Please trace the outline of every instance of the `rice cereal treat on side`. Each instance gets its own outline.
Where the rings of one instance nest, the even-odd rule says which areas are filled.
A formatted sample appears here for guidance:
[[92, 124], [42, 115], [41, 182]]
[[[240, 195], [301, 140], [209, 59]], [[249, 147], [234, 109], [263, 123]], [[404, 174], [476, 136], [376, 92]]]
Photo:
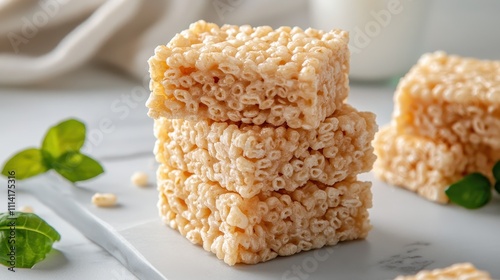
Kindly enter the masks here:
[[476, 269], [472, 264], [468, 263], [461, 263], [459, 264], [455, 264], [449, 267], [442, 269], [437, 269], [430, 271], [422, 271], [412, 276], [399, 276], [394, 280], [449, 280], [453, 279], [462, 280], [492, 280], [488, 272], [481, 271]]
[[494, 148], [500, 148], [500, 61], [486, 61], [449, 55], [442, 52], [423, 55], [418, 62], [400, 82], [396, 91], [395, 98], [396, 109], [394, 119], [399, 134], [412, 134], [427, 137], [435, 141], [443, 141], [451, 144], [458, 143], [487, 144]]
[[480, 172], [487, 175], [492, 179], [491, 169], [496, 161], [500, 156], [500, 150], [493, 149], [485, 145], [471, 145], [465, 148], [458, 143], [452, 145], [445, 143], [438, 143], [422, 137], [403, 134], [399, 135], [393, 126], [385, 126], [377, 133], [373, 142], [377, 159], [373, 167], [374, 173], [381, 179], [391, 184], [402, 187], [415, 192], [429, 200], [441, 203], [447, 203], [448, 199], [444, 190], [451, 184], [459, 180], [469, 173]]
[[349, 66], [348, 33], [339, 29], [328, 32], [312, 29], [303, 30], [297, 27], [281, 27], [275, 30], [267, 26], [260, 27], [225, 25], [220, 27], [215, 24], [198, 21], [177, 35], [166, 45], [158, 46], [149, 61], [151, 79], [150, 88], [152, 93], [147, 103], [150, 116], [156, 119], [160, 117], [196, 120], [209, 119], [216, 121], [229, 121], [260, 125], [266, 123], [276, 126], [285, 124], [293, 128], [315, 129], [342, 104], [347, 97], [349, 88], [348, 81]]
[[325, 120], [314, 130], [295, 129], [284, 126], [278, 127], [241, 124], [229, 124], [224, 122], [172, 120], [162, 118], [155, 120], [155, 134], [158, 139], [155, 150], [157, 161], [169, 164], [177, 169], [198, 175], [201, 180], [217, 182], [230, 191], [234, 191], [243, 197], [249, 198], [262, 192], [286, 190], [291, 191], [306, 184], [310, 180], [330, 185], [361, 173], [371, 170], [375, 157], [371, 143], [377, 127], [374, 114], [366, 112], [359, 112], [347, 104]]
[[158, 171], [158, 178], [160, 195], [159, 206], [160, 214], [164, 222], [179, 232], [193, 243], [202, 245], [205, 250], [210, 251], [229, 265], [240, 263], [253, 264], [270, 260], [278, 256], [288, 256], [299, 252], [336, 244], [341, 241], [365, 238], [370, 228], [367, 209], [371, 207], [371, 183], [349, 178], [332, 186], [328, 186], [310, 181], [304, 186], [292, 192], [284, 191], [260, 194], [251, 198], [243, 198], [238, 194], [227, 190], [215, 182], [205, 182], [196, 175], [180, 171], [163, 164]]

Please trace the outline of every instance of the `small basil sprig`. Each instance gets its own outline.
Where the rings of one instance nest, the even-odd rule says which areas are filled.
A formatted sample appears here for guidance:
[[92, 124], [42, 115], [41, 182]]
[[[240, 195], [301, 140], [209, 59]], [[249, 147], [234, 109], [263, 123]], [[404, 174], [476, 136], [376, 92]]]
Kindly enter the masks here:
[[13, 212], [7, 213], [0, 213], [0, 253], [0, 263], [12, 269], [19, 268], [31, 268], [37, 263], [45, 259], [46, 255], [51, 251], [53, 243], [60, 240], [60, 235], [57, 231], [41, 218], [35, 214], [31, 213]]
[[[485, 175], [475, 172], [465, 176], [460, 180], [450, 185], [445, 191], [446, 194], [450, 200], [452, 202], [468, 209], [475, 209], [480, 208], [487, 204], [492, 198], [491, 182]], [[493, 175], [496, 181], [494, 186], [497, 192], [500, 193], [500, 161], [498, 161], [492, 169]]]
[[102, 166], [95, 160], [86, 155], [82, 154], [80, 150], [85, 141], [86, 129], [83, 123], [74, 119], [68, 119], [50, 128], [43, 139], [41, 148], [29, 148], [16, 154], [5, 163], [2, 172], [3, 176], [9, 176], [8, 172], [12, 170], [16, 170], [16, 179], [21, 180], [38, 175], [47, 171], [53, 169], [65, 178], [72, 182], [83, 181], [98, 176], [104, 172]]

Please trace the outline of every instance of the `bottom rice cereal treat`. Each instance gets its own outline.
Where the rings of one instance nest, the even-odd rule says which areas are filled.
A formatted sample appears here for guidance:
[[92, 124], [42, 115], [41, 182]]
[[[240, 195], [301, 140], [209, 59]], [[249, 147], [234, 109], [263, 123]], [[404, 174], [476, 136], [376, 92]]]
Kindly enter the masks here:
[[341, 241], [365, 238], [370, 228], [367, 209], [371, 207], [371, 183], [358, 181], [352, 177], [330, 186], [310, 181], [304, 186], [293, 191], [265, 192], [251, 198], [244, 198], [237, 193], [226, 190], [219, 183], [203, 181], [199, 176], [178, 170], [163, 164], [158, 168], [158, 185], [160, 195], [159, 206], [160, 214], [164, 222], [179, 232], [193, 243], [202, 245], [205, 250], [210, 251], [229, 265], [240, 263], [253, 264], [270, 260], [279, 256], [288, 256], [299, 252], [336, 244]]
[[459, 280], [491, 280], [490, 275], [486, 272], [480, 271], [475, 268], [472, 264], [468, 263], [459, 263], [443, 269], [437, 269], [430, 271], [422, 271], [412, 276], [399, 276], [394, 280], [450, 280], [454, 279]]
[[385, 126], [376, 135], [373, 143], [377, 157], [373, 170], [379, 178], [391, 184], [406, 188], [417, 193], [429, 200], [441, 203], [447, 203], [448, 199], [444, 191], [451, 184], [459, 180], [469, 173], [480, 172], [492, 178], [491, 169], [496, 161], [500, 156], [500, 152], [485, 145], [469, 145], [438, 143], [426, 138], [405, 134], [399, 135], [393, 126]]

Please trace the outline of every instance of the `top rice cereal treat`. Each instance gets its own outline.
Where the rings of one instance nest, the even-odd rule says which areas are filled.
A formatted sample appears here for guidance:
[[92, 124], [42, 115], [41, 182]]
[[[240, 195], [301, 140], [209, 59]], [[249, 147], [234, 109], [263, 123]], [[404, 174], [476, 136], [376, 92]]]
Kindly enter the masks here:
[[158, 46], [149, 61], [151, 79], [150, 88], [152, 93], [147, 103], [149, 109], [149, 116], [156, 119], [160, 117], [194, 120], [209, 119], [216, 121], [232, 121], [258, 125], [268, 123], [277, 126], [285, 124], [292, 128], [316, 129], [323, 120], [341, 107], [348, 94], [349, 89], [348, 80], [349, 66], [348, 33], [342, 30], [322, 31], [309, 28], [305, 30], [299, 28], [281, 27], [274, 30], [268, 26], [259, 27], [226, 25], [220, 27], [215, 24], [198, 21], [177, 35], [166, 45]]
[[399, 276], [394, 280], [448, 280], [452, 279], [461, 280], [492, 280], [488, 272], [482, 271], [479, 270], [469, 263], [458, 263], [460, 264], [455, 264], [447, 268], [421, 271], [415, 275], [411, 276]]
[[448, 55], [442, 51], [423, 55], [418, 62], [400, 82], [396, 91], [395, 98], [396, 107], [393, 120], [398, 134], [409, 134], [428, 138], [436, 142], [444, 142], [452, 145], [459, 143], [469, 145], [485, 144], [497, 149], [500, 147], [500, 61], [491, 61]]

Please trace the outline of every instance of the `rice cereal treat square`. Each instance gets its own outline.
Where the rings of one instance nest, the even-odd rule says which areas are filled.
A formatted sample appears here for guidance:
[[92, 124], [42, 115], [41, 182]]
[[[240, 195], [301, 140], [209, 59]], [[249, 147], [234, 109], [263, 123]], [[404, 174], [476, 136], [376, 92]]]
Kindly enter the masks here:
[[196, 120], [209, 119], [221, 122], [229, 121], [260, 125], [266, 123], [276, 126], [287, 125], [292, 128], [317, 129], [322, 121], [339, 108], [347, 97], [349, 89], [348, 80], [349, 67], [348, 32], [341, 30], [333, 30], [328, 32], [312, 29], [303, 30], [297, 27], [281, 27], [275, 30], [268, 26], [259, 27], [226, 25], [220, 27], [215, 24], [198, 21], [177, 35], [166, 45], [158, 46], [149, 61], [151, 81], [150, 88], [152, 92], [147, 104], [149, 108], [149, 116], [156, 119], [161, 117]]
[[217, 182], [229, 191], [234, 191], [246, 199], [263, 192], [286, 190], [292, 191], [304, 185], [310, 180], [330, 185], [360, 173], [370, 171], [376, 158], [371, 144], [377, 127], [374, 114], [366, 112], [359, 112], [347, 104], [323, 121], [316, 130], [295, 129], [284, 126], [276, 127], [269, 125], [261, 125], [233, 124], [224, 122], [173, 120], [162, 118], [155, 120], [155, 135], [158, 139], [156, 143], [155, 154], [158, 162], [167, 163], [177, 169], [198, 175], [203, 181]]
[[444, 191], [451, 184], [459, 180], [469, 173], [480, 172], [492, 178], [491, 169], [496, 161], [500, 156], [500, 150], [493, 149], [486, 145], [470, 145], [466, 147], [458, 143], [452, 145], [445, 143], [437, 143], [426, 138], [404, 134], [400, 135], [393, 126], [385, 126], [376, 134], [373, 143], [377, 159], [373, 167], [374, 174], [382, 180], [394, 185], [402, 187], [415, 192], [429, 200], [441, 203], [447, 203], [448, 199]]
[[450, 55], [442, 52], [438, 52], [430, 54], [423, 55], [418, 62], [400, 82], [396, 91], [394, 120], [398, 134], [411, 134], [426, 137], [436, 141], [446, 142], [451, 144], [458, 143], [486, 144], [494, 148], [500, 148], [500, 61], [487, 61]]
[[415, 275], [409, 276], [399, 276], [394, 280], [448, 280], [452, 279], [467, 280], [492, 280], [489, 273], [479, 270], [469, 263], [459, 263], [446, 268], [440, 269], [435, 269], [431, 271], [421, 271]]
[[159, 206], [160, 215], [165, 223], [178, 231], [193, 243], [202, 245], [204, 249], [213, 253], [229, 265], [240, 263], [253, 264], [270, 260], [279, 256], [288, 256], [299, 252], [336, 244], [341, 241], [365, 238], [370, 228], [367, 209], [371, 207], [371, 183], [358, 181], [353, 178], [349, 178], [332, 186], [328, 186], [310, 181], [304, 186], [292, 192], [284, 191], [260, 194], [251, 198], [244, 198], [234, 192], [228, 191], [217, 182], [205, 182], [198, 176], [169, 167], [163, 163], [158, 170], [158, 178], [160, 195]]

